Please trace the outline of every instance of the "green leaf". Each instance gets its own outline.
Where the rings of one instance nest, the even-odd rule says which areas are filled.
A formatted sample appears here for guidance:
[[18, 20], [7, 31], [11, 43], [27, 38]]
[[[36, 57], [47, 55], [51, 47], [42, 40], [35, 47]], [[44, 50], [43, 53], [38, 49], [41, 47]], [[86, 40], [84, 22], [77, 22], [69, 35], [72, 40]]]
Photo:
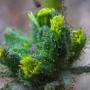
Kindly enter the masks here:
[[[11, 51], [14, 51], [17, 52], [17, 51], [20, 51], [19, 53], [22, 52], [24, 53], [24, 51], [27, 52], [30, 48], [31, 47], [31, 44], [29, 39], [29, 37], [27, 37], [25, 35], [22, 35], [22, 33], [20, 33], [19, 31], [16, 31], [16, 29], [15, 28], [7, 28], [4, 35], [4, 40], [6, 41], [4, 42], [6, 46], [6, 47], [10, 48]], [[21, 51], [20, 50], [21, 50]]]

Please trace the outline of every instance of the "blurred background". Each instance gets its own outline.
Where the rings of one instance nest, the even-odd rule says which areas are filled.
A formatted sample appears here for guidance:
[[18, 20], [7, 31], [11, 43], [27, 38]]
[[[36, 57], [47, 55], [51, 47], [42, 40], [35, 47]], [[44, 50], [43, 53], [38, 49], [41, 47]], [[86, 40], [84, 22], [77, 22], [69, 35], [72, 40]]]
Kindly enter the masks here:
[[[10, 26], [14, 26], [19, 28], [23, 31], [25, 32], [27, 31], [29, 27], [28, 22], [29, 24], [28, 18], [26, 13], [31, 10], [33, 11], [40, 7], [42, 4], [41, 5], [42, 0], [17, 0], [19, 1], [15, 0], [0, 0], [0, 42], [1, 40], [2, 32], [4, 31], [6, 27]], [[90, 11], [89, 13], [90, 7], [89, 8], [90, 2], [90, 0], [65, 0], [65, 4], [64, 2], [66, 9], [65, 14], [67, 22], [71, 24], [71, 25], [75, 27], [79, 26], [83, 26], [88, 34], [89, 36], [89, 32], [90, 24], [89, 26], [90, 20], [89, 21], [90, 15]]]
[[67, 22], [69, 22], [72, 26], [76, 27], [79, 26], [83, 26], [84, 27], [86, 32], [89, 37], [90, 35], [90, 29], [89, 31], [90, 27], [90, 19], [89, 21], [90, 17], [90, 0], [65, 0], [66, 12], [65, 11], [66, 15]]
[[27, 15], [27, 12], [31, 10], [32, 11], [36, 10], [36, 8], [40, 7], [40, 2], [41, 4], [40, 0], [17, 0], [19, 1], [15, 0], [0, 0], [0, 42], [1, 42], [3, 34], [2, 34], [6, 27], [11, 26], [13, 26], [18, 28], [25, 32], [27, 32], [28, 28], [29, 30], [29, 24], [28, 26], [29, 22]]

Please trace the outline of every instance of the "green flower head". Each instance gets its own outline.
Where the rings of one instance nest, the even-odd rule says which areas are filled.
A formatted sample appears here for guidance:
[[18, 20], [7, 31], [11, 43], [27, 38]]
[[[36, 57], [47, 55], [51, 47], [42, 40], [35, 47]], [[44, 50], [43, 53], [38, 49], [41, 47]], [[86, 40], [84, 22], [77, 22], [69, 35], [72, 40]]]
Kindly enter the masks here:
[[45, 15], [50, 15], [52, 11], [52, 9], [48, 8], [44, 8], [40, 10], [37, 14], [38, 17]]
[[40, 62], [37, 60], [33, 58], [31, 57], [33, 56], [27, 56], [23, 57], [23, 58], [20, 62], [21, 65], [20, 66], [21, 69], [24, 74], [25, 78], [31, 78], [33, 76], [38, 74], [40, 70], [40, 68], [41, 62]]
[[52, 17], [52, 13], [53, 9], [48, 8], [44, 8], [40, 10], [39, 10], [36, 15], [37, 20], [40, 26], [46, 25], [50, 26], [50, 20]]
[[62, 26], [64, 25], [64, 16], [60, 15], [58, 16], [54, 16], [52, 20], [51, 18], [51, 30], [57, 34], [58, 36], [60, 34]]
[[79, 28], [77, 29], [71, 33], [71, 38], [73, 46], [78, 47], [79, 46], [83, 47], [86, 41], [86, 36], [84, 32], [83, 28]]

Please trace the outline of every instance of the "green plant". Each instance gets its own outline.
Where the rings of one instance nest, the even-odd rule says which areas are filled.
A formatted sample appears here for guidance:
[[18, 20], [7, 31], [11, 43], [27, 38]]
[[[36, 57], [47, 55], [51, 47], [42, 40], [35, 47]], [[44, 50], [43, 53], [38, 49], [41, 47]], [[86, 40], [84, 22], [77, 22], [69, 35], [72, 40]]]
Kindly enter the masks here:
[[17, 29], [10, 27], [12, 28], [7, 28], [5, 31], [4, 35], [4, 39], [5, 41], [4, 42], [5, 46], [9, 48], [10, 50], [15, 52], [19, 54], [19, 55], [23, 55], [29, 52], [30, 46], [31, 46], [29, 38], [24, 35], [23, 36], [21, 32], [16, 30]]
[[[17, 73], [18, 70], [19, 72], [19, 73], [22, 78], [22, 79], [27, 80], [36, 81], [36, 83], [39, 81], [39, 82], [43, 80], [47, 81], [47, 79], [53, 80], [56, 79], [59, 74], [63, 72], [68, 70], [69, 71], [72, 67], [73, 62], [78, 59], [81, 54], [84, 47], [86, 43], [86, 36], [84, 32], [83, 28], [78, 28], [75, 30], [74, 30], [69, 26], [65, 23], [64, 17], [63, 15], [58, 13], [55, 9], [47, 8], [45, 8], [38, 11], [33, 14], [32, 12], [29, 12], [28, 15], [31, 20], [32, 27], [31, 30], [31, 37], [30, 35], [31, 41], [29, 41], [29, 37], [23, 36], [14, 29], [10, 28], [9, 27], [5, 34], [5, 43], [6, 47], [9, 47], [9, 49], [6, 49], [0, 48], [0, 62], [6, 65], [15, 73]], [[35, 79], [39, 79], [37, 80]]]
[[71, 62], [72, 62], [77, 59], [78, 59], [81, 53], [82, 49], [85, 45], [86, 41], [86, 36], [84, 32], [84, 29], [82, 28], [79, 28], [75, 29], [75, 30], [71, 32], [71, 43], [72, 43], [71, 56], [70, 58]]
[[0, 63], [4, 64], [4, 65], [8, 66], [13, 73], [13, 75], [16, 75], [19, 68], [19, 62], [21, 58], [19, 55], [14, 52], [12, 52], [7, 49], [0, 48]]
[[24, 78], [27, 78], [25, 79], [29, 78], [33, 77], [33, 76], [38, 74], [39, 72], [40, 74], [40, 70], [41, 62], [37, 60], [34, 58], [31, 57], [33, 56], [25, 56], [25, 58], [24, 56], [20, 62], [20, 68], [24, 75]]
[[[44, 9], [40, 9], [42, 10], [38, 11], [34, 14], [30, 13], [28, 14], [32, 21], [32, 34], [33, 42], [36, 48], [36, 52], [32, 53], [32, 55], [36, 58], [37, 58], [43, 62], [47, 62], [50, 63], [46, 65], [48, 65], [49, 68], [49, 64], [51, 66], [49, 69], [48, 67], [48, 71], [51, 71], [53, 75], [53, 72], [60, 72], [67, 69], [72, 65], [73, 61], [77, 60], [77, 59], [81, 52], [86, 42], [86, 37], [83, 31], [83, 29], [78, 28], [77, 31], [73, 31], [69, 26], [65, 24], [64, 16], [58, 13], [56, 14], [54, 13], [53, 15], [53, 10], [55, 13], [55, 10], [54, 9], [46, 8]], [[77, 37], [75, 40], [74, 34], [76, 34], [79, 38], [80, 36], [80, 42], [83, 42], [81, 43], [79, 43], [78, 47], [79, 49], [78, 53], [76, 53], [75, 50], [77, 51], [76, 45], [77, 41]], [[75, 52], [75, 55], [73, 57], [72, 53]], [[47, 73], [43, 73], [49, 75], [47, 74], [51, 72], [45, 72]], [[50, 16], [50, 18], [47, 17]], [[78, 33], [73, 33], [76, 32]], [[45, 20], [44, 18], [45, 16]], [[77, 58], [75, 58], [76, 56]], [[44, 67], [44, 64], [43, 65]], [[46, 70], [47, 71], [47, 68]]]

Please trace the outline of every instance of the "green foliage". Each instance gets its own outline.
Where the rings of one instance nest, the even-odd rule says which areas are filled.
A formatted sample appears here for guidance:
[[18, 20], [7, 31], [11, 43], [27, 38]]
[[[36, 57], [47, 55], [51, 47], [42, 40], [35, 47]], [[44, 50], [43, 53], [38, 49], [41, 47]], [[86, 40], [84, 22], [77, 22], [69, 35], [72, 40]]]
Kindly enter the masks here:
[[32, 52], [32, 56], [38, 59], [42, 62], [41, 72], [46, 75], [50, 75], [54, 70], [54, 67], [52, 63], [54, 62], [54, 60], [52, 56], [53, 51], [54, 53], [55, 45], [55, 41], [53, 40], [53, 36], [54, 37], [52, 32], [48, 26], [43, 26], [39, 31], [37, 34], [36, 38], [35, 42], [36, 41], [34, 44], [36, 48], [36, 50], [33, 54]]
[[15, 51], [16, 52], [20, 55], [22, 55], [26, 53], [26, 51], [27, 53], [30, 47], [30, 40], [27, 38], [29, 37], [23, 36], [22, 35], [18, 30], [17, 32], [15, 28], [7, 28], [4, 35], [5, 39], [5, 42], [4, 42], [7, 47], [10, 48], [11, 51]]
[[40, 74], [40, 70], [41, 62], [37, 60], [34, 58], [31, 57], [33, 56], [25, 56], [25, 58], [24, 56], [20, 62], [20, 67], [24, 75], [24, 79], [25, 77], [26, 79], [29, 78], [33, 77], [33, 76], [38, 74], [39, 72]]
[[36, 11], [35, 17], [37, 21], [40, 26], [46, 25], [50, 27], [50, 19], [54, 18], [53, 17], [53, 16], [58, 15], [58, 11], [57, 13], [53, 8], [49, 9], [51, 8], [44, 8], [42, 9], [37, 12]]
[[32, 31], [32, 35], [31, 39], [32, 37], [32, 42], [36, 43], [37, 42], [38, 34], [38, 33], [42, 33], [42, 29], [46, 27], [47, 29], [50, 28], [51, 24], [49, 23], [51, 23], [51, 19], [55, 16], [59, 14], [58, 12], [53, 9], [48, 8], [44, 8], [38, 11], [34, 14], [31, 12], [28, 13], [28, 15], [30, 19], [32, 22], [32, 28], [31, 33]]
[[9, 67], [13, 73], [15, 75], [16, 75], [19, 68], [19, 63], [20, 59], [21, 59], [19, 55], [15, 53], [10, 51], [9, 53], [9, 50], [1, 48], [0, 49], [0, 63], [1, 63]]
[[[86, 36], [84, 33], [82, 28], [79, 28], [75, 30], [72, 30], [69, 26], [65, 24], [64, 16], [60, 14], [56, 11], [53, 9], [49, 8], [45, 8], [38, 11], [33, 14], [32, 12], [28, 13], [28, 15], [31, 20], [32, 25], [31, 36], [31, 42], [28, 37], [24, 36], [19, 32], [12, 28], [8, 28], [8, 29], [5, 34], [5, 44], [8, 48], [9, 46], [9, 50], [0, 48], [0, 61], [4, 64], [6, 65], [15, 73], [19, 70], [22, 78], [29, 80], [37, 78], [40, 79], [41, 77], [46, 79], [47, 77], [52, 78], [53, 78], [58, 74], [66, 70], [70, 70], [69, 69], [74, 61], [78, 59], [85, 45], [86, 41]], [[34, 76], [35, 78], [33, 78]]]
[[[53, 9], [46, 8], [42, 9], [34, 14], [33, 15], [35, 21], [36, 19], [37, 25], [39, 25], [39, 30], [35, 25], [35, 23], [32, 24], [32, 27], [34, 27], [32, 30], [32, 37], [34, 38], [33, 41], [35, 40], [34, 44], [36, 47], [36, 52], [32, 53], [32, 55], [36, 58], [37, 58], [43, 62], [43, 63], [47, 63], [45, 62], [50, 63], [48, 64], [47, 64], [48, 70], [46, 69], [43, 71], [47, 70], [45, 71], [47, 72], [43, 73], [48, 75], [51, 71], [52, 73], [54, 72], [59, 72], [59, 71], [68, 69], [68, 68], [73, 62], [74, 61], [78, 58], [78, 56], [80, 56], [83, 46], [84, 48], [85, 43], [85, 39], [86, 37], [82, 29], [75, 31], [71, 30], [71, 28], [65, 24], [64, 16], [58, 14], [54, 14], [53, 16], [51, 11], [53, 11], [51, 10], [56, 11]], [[77, 48], [75, 48], [78, 40], [77, 39], [73, 39], [75, 38], [73, 34], [75, 34], [74, 32], [79, 32], [77, 33], [76, 33], [77, 37], [80, 37], [80, 40], [79, 41], [83, 43], [79, 43], [78, 47], [79, 49], [78, 53], [75, 52], [76, 50], [77, 52]], [[51, 17], [52, 18], [46, 18], [50, 15], [52, 15]], [[76, 53], [75, 54], [73, 57], [72, 53], [74, 52]], [[36, 22], [34, 21], [33, 20], [32, 18], [32, 21], [33, 22]], [[43, 68], [44, 67], [44, 64], [43, 64]], [[50, 69], [49, 66], [49, 64], [50, 65]], [[44, 18], [45, 16], [45, 20]], [[49, 21], [49, 25], [48, 23]], [[34, 37], [33, 35], [34, 33]], [[75, 58], [76, 56], [77, 58]], [[72, 59], [72, 63], [71, 61]], [[41, 20], [43, 21], [40, 21]]]

